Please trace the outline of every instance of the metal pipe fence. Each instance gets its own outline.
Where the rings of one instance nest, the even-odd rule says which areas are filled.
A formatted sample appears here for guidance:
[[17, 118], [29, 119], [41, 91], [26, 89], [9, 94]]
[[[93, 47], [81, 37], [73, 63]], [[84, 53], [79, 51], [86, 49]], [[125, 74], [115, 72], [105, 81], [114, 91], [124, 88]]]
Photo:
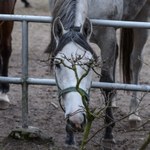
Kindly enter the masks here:
[[[8, 21], [9, 20], [22, 22], [22, 76], [20, 77], [0, 77], [0, 82], [5, 82], [15, 84], [21, 84], [22, 86], [22, 127], [27, 129], [28, 125], [28, 87], [30, 84], [39, 85], [48, 85], [55, 86], [56, 84], [55, 80], [53, 79], [30, 78], [28, 75], [28, 23], [30, 22], [47, 23], [51, 23], [52, 21], [52, 17], [44, 16], [36, 16], [18, 15], [14, 15], [0, 14], [0, 20]], [[103, 88], [121, 90], [150, 92], [150, 85], [138, 85], [130, 84], [112, 83], [96, 82], [92, 82], [92, 88]], [[91, 19], [91, 20], [94, 25], [105, 26], [123, 27], [130, 28], [132, 27], [137, 28], [143, 28], [150, 29], [150, 22], [121, 21], [109, 20], [103, 20]]]
[[[113, 27], [111, 26], [116, 27], [121, 27], [132, 28], [130, 27], [137, 28], [143, 28], [150, 29], [150, 22], [145, 22], [129, 21], [123, 21], [113, 20], [95, 19], [91, 19], [91, 20], [93, 24], [93, 25], [106, 26]], [[25, 21], [30, 22], [47, 23], [51, 23], [52, 21], [52, 17], [44, 16], [35, 16], [29, 15], [31, 16], [23, 15], [9, 15], [5, 14], [7, 15], [0, 15], [0, 20], [6, 20], [21, 21], [19, 22]]]

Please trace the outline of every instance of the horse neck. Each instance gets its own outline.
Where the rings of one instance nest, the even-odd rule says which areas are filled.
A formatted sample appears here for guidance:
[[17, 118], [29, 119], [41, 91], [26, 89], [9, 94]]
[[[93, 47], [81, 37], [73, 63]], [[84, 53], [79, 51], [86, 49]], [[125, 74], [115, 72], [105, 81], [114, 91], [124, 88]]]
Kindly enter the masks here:
[[65, 29], [67, 30], [72, 27], [75, 26], [79, 26], [79, 27], [83, 25], [84, 22], [87, 15], [88, 4], [87, 0], [57, 0], [55, 6], [54, 11], [53, 9], [53, 14], [52, 14], [54, 18], [58, 17], [59, 16], [63, 24]]
[[129, 20], [133, 20], [135, 18], [142, 8], [146, 3], [148, 0], [132, 0], [134, 1], [128, 0], [124, 0], [124, 18], [123, 19]]
[[77, 0], [76, 10], [75, 21], [74, 27], [75, 26], [79, 26], [83, 25], [84, 22], [86, 17], [87, 17], [88, 9], [88, 5], [87, 0]]

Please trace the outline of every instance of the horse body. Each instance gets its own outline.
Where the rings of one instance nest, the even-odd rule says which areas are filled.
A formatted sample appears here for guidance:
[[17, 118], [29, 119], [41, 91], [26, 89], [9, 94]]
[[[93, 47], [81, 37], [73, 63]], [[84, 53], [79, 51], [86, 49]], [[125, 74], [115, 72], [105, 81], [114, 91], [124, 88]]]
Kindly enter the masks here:
[[[12, 49], [11, 44], [11, 34], [13, 27], [13, 22], [11, 21], [0, 21], [0, 72], [1, 76], [8, 76], [8, 68], [9, 60], [11, 53]], [[0, 109], [5, 109], [7, 106], [8, 108], [9, 100], [6, 94], [9, 90], [9, 84], [5, 83], [1, 83], [0, 86]], [[0, 2], [0, 14], [12, 14], [14, 13], [14, 9], [16, 1], [17, 0], [4, 0]]]
[[[121, 35], [120, 40], [121, 38], [120, 49], [120, 59], [123, 69], [123, 75], [124, 83], [129, 83], [138, 84], [138, 80], [139, 74], [142, 64], [141, 60], [143, 59], [141, 55], [142, 51], [147, 39], [147, 29], [122, 29]], [[102, 0], [96, 1], [88, 1], [97, 3], [99, 6], [99, 8], [104, 7], [104, 9], [94, 9], [95, 12], [93, 12], [89, 9], [90, 15], [89, 13], [90, 18], [100, 19], [124, 20], [141, 21], [148, 21], [148, 16], [149, 8], [147, 0], [142, 1], [138, 0], [121, 0], [113, 1], [115, 0], [110, 0], [106, 2]], [[118, 49], [116, 37], [116, 29], [112, 27], [102, 27], [96, 26], [93, 30], [93, 37], [90, 39], [94, 42], [100, 47], [101, 51], [102, 60], [105, 61], [102, 68], [101, 75], [102, 75], [100, 81], [105, 82], [115, 82], [115, 72], [116, 60], [118, 53]], [[136, 92], [132, 92], [132, 98], [130, 102], [130, 113], [129, 120], [134, 126], [138, 121], [142, 121], [138, 114], [138, 110], [139, 102]], [[106, 116], [106, 124], [111, 124], [106, 130], [104, 138], [112, 140], [112, 129], [114, 125], [111, 123], [113, 119], [113, 114], [111, 108], [107, 108], [105, 113], [110, 115]], [[113, 90], [104, 90], [104, 95], [107, 106], [111, 106], [115, 93]], [[99, 16], [95, 16], [95, 14], [99, 14]], [[98, 3], [98, 2], [102, 4], [100, 6]]]
[[[62, 0], [61, 1], [57, 0], [56, 2], [53, 0], [52, 1], [51, 5], [55, 3], [55, 7], [52, 15], [54, 18], [59, 17], [66, 31], [69, 33], [71, 28], [77, 25], [78, 27], [83, 25], [85, 21], [86, 15], [92, 19], [101, 19], [122, 20], [147, 21], [148, 17], [149, 7], [149, 0], [115, 0], [90, 0], [86, 1], [72, 0], [67, 0], [66, 7], [63, 7], [60, 9], [56, 9], [58, 5], [63, 5], [66, 1]], [[124, 83], [129, 83], [138, 84], [138, 78], [140, 70], [142, 65], [141, 61], [142, 57], [141, 55], [142, 51], [147, 39], [147, 29], [122, 29], [120, 48], [120, 55], [122, 60], [120, 62], [123, 67], [123, 75]], [[90, 40], [98, 45], [101, 50], [101, 55], [103, 63], [101, 70], [101, 77], [100, 81], [114, 83], [115, 81], [115, 74], [116, 60], [118, 56], [118, 47], [116, 35], [116, 28], [112, 27], [93, 26], [93, 30], [92, 35], [90, 38]], [[112, 102], [114, 97], [116, 93], [115, 90], [103, 89], [103, 94], [105, 98], [106, 106], [106, 114], [105, 118], [106, 128], [104, 138], [107, 141], [114, 142], [112, 131], [114, 126], [114, 119], [112, 109]], [[138, 114], [138, 108], [139, 102], [136, 96], [136, 92], [133, 92], [131, 101], [130, 106], [130, 111], [131, 115], [129, 117], [129, 121], [134, 123], [141, 120]], [[51, 52], [56, 49], [58, 42], [54, 37], [54, 32], [52, 32], [52, 36], [51, 42], [49, 47], [50, 48], [46, 50]], [[74, 14], [76, 22], [71, 21], [70, 23], [70, 18], [62, 13], [59, 14], [57, 13], [62, 9], [66, 9], [66, 13], [67, 12]], [[73, 1], [75, 5], [74, 9], [70, 9], [69, 4]], [[69, 101], [68, 104], [73, 107], [75, 102]], [[66, 84], [73, 83], [70, 81], [67, 83], [68, 76], [66, 79]], [[85, 27], [86, 31], [88, 31], [90, 26]], [[69, 97], [71, 99], [75, 96], [73, 95]], [[66, 111], [70, 108], [66, 106]], [[52, 31], [55, 25], [53, 23]], [[68, 56], [67, 51], [64, 54]], [[65, 28], [66, 24], [69, 28]], [[75, 78], [70, 79], [75, 81]], [[60, 29], [58, 25], [57, 30]], [[84, 32], [80, 32], [83, 34], [84, 36]], [[78, 98], [79, 102], [81, 99]], [[82, 107], [84, 105], [80, 104]], [[91, 78], [89, 81], [91, 82]], [[86, 77], [89, 78], [89, 76]]]
[[142, 8], [143, 9], [145, 8], [143, 8], [146, 3], [148, 3], [148, 0], [141, 0], [143, 1], [139, 0], [134, 0], [130, 1], [128, 0], [124, 0], [124, 5], [123, 14], [123, 18], [121, 19], [126, 20], [135, 20], [136, 16], [138, 15]]
[[[89, 9], [88, 10], [88, 17], [94, 19], [107, 19], [120, 20], [123, 13], [123, 1], [121, 0], [116, 0], [114, 3], [114, 0], [109, 0], [105, 1], [103, 0], [99, 0], [91, 1], [93, 0], [88, 0], [88, 6], [92, 9]], [[93, 7], [91, 8], [91, 5]], [[111, 8], [110, 6], [111, 4]], [[98, 8], [100, 9], [97, 9]]]

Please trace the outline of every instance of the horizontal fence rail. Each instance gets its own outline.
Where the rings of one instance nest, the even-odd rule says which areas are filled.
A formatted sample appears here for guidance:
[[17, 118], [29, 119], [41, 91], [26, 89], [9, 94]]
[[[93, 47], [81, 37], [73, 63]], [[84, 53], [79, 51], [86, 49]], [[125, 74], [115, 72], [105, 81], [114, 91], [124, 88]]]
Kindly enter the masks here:
[[[96, 88], [111, 89], [120, 90], [133, 91], [150, 92], [150, 85], [146, 85], [142, 84], [143, 85], [128, 84], [114, 83], [98, 82], [92, 82], [92, 88]], [[27, 84], [38, 85], [47, 85], [56, 86], [56, 84], [55, 79], [49, 79], [33, 78], [30, 77], [26, 80]], [[0, 82], [4, 83], [21, 84], [25, 81], [22, 80], [22, 78], [12, 77], [0, 77]]]
[[[0, 82], [5, 82], [13, 84], [21, 84], [22, 86], [22, 127], [27, 129], [28, 125], [28, 85], [32, 84], [35, 85], [48, 85], [55, 86], [56, 84], [55, 80], [53, 79], [48, 79], [32, 78], [28, 76], [28, 23], [30, 22], [47, 23], [51, 23], [52, 21], [52, 17], [44, 16], [36, 16], [18, 15], [0, 14], [0, 20], [7, 21], [17, 21], [22, 22], [22, 76], [20, 77], [1, 77], [0, 75]], [[107, 20], [103, 20], [91, 19], [93, 25], [102, 26], [113, 27], [138, 28], [143, 28], [150, 29], [150, 22], [139, 22], [127, 21]], [[148, 85], [138, 85], [130, 84], [112, 83], [96, 82], [92, 82], [92, 87], [95, 88], [103, 88], [119, 90], [135, 91], [150, 92], [150, 86]]]
[[[150, 29], [150, 22], [145, 22], [129, 21], [125, 21], [111, 20], [95, 19], [91, 19], [91, 20], [94, 25], [103, 26], [119, 27], [134, 28], [143, 28]], [[47, 23], [51, 23], [52, 21], [52, 17], [44, 16], [35, 16], [19, 15], [9, 15], [5, 14], [7, 15], [0, 15], [0, 20], [5, 20], [22, 21], [32, 22]]]

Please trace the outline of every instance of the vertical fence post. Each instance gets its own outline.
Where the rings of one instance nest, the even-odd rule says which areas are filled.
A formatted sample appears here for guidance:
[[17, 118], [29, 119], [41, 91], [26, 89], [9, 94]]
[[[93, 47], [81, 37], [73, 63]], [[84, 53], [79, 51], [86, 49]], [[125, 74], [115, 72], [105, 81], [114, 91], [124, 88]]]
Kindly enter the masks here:
[[28, 85], [27, 81], [28, 77], [28, 22], [24, 20], [23, 22], [22, 20], [22, 82], [23, 80], [22, 85], [22, 127], [24, 128], [28, 128]]

